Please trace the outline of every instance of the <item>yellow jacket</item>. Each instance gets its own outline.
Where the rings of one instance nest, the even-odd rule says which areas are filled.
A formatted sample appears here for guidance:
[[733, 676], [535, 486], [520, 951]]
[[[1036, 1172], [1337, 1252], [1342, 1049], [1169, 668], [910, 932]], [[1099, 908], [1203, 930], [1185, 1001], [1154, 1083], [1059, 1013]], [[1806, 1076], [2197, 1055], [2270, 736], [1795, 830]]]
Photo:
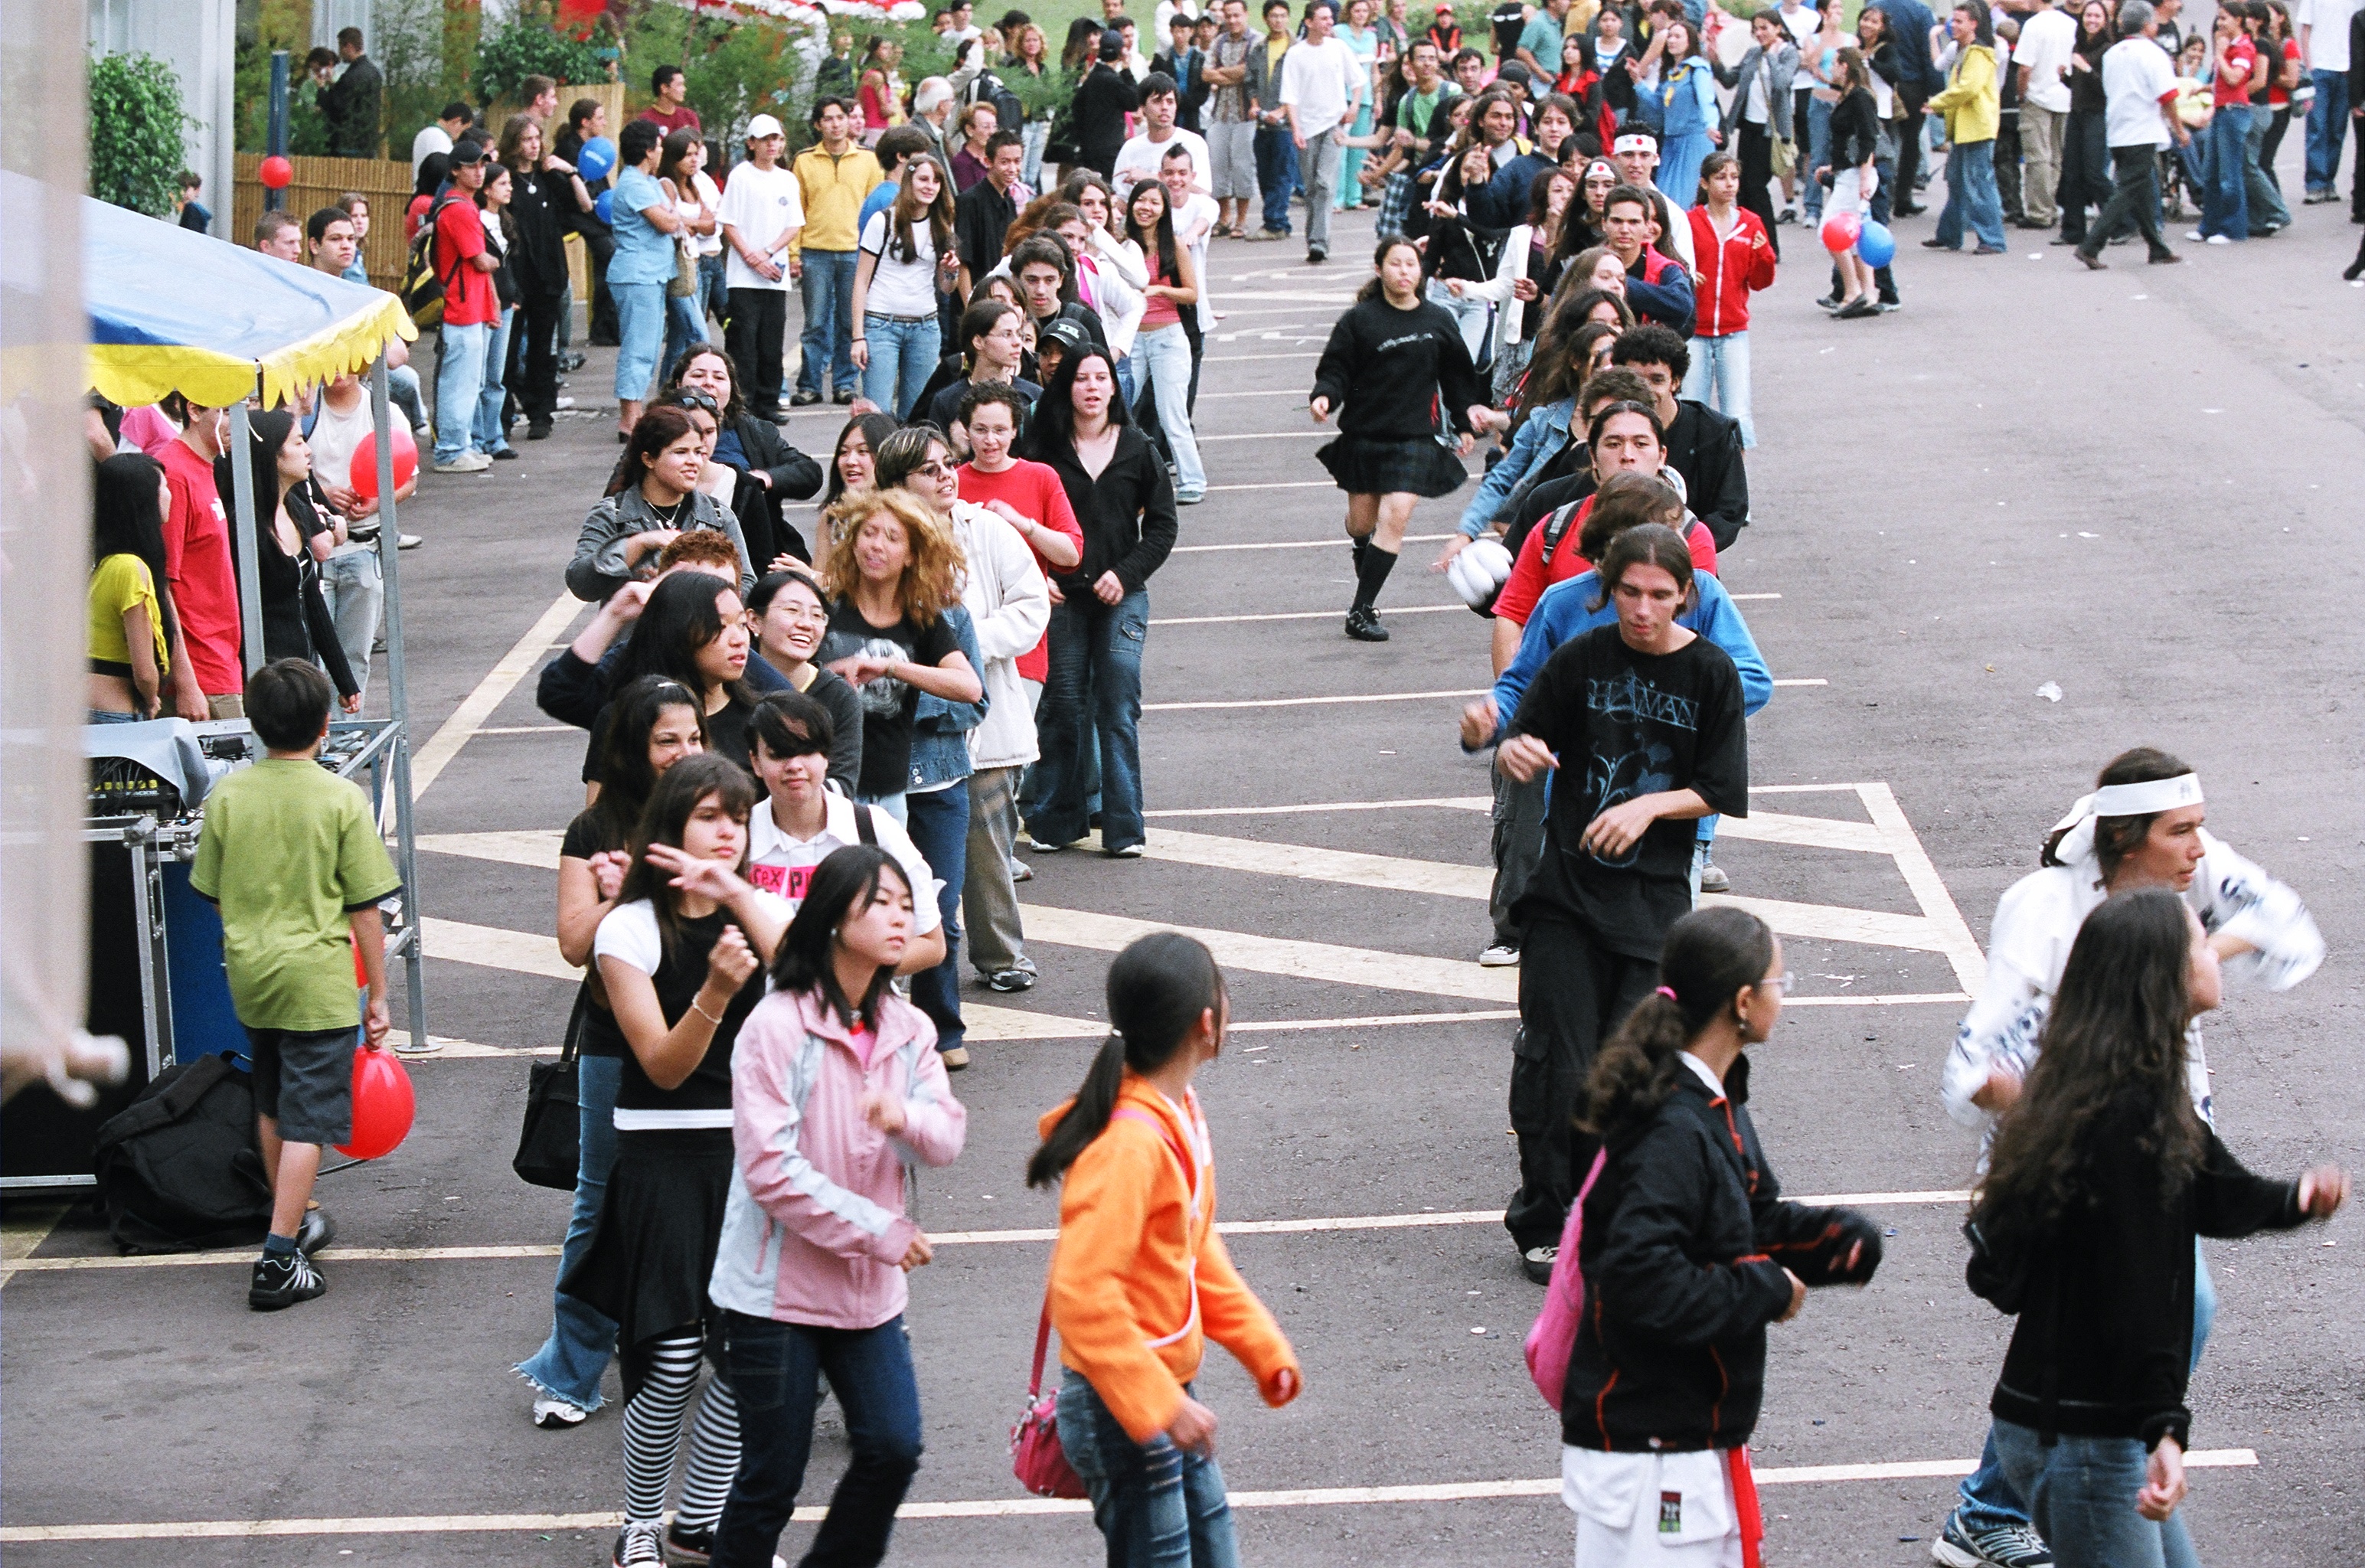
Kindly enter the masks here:
[[1991, 47], [1974, 43], [1961, 50], [1948, 74], [1948, 86], [1927, 100], [1926, 107], [1945, 115], [1948, 141], [1956, 144], [1994, 140], [1999, 132], [2001, 106], [1996, 58]]
[[[1293, 1350], [1272, 1316], [1239, 1276], [1215, 1227], [1215, 1171], [1194, 1095], [1180, 1112], [1147, 1080], [1126, 1071], [1111, 1122], [1069, 1168], [1062, 1189], [1059, 1231], [1050, 1262], [1047, 1302], [1062, 1363], [1082, 1374], [1134, 1441], [1145, 1442], [1169, 1427], [1204, 1357], [1203, 1335], [1231, 1351], [1253, 1375], [1268, 1405], [1283, 1404], [1276, 1383], [1282, 1371], [1299, 1372]], [[1038, 1129], [1046, 1137], [1074, 1104], [1072, 1100], [1042, 1116]], [[1194, 1150], [1197, 1203], [1186, 1187], [1181, 1150]]]
[[857, 145], [849, 145], [846, 151], [834, 157], [819, 143], [797, 155], [791, 167], [800, 185], [804, 221], [801, 236], [791, 246], [792, 255], [806, 250], [852, 252], [858, 248], [857, 218], [864, 199], [884, 178], [874, 153]]

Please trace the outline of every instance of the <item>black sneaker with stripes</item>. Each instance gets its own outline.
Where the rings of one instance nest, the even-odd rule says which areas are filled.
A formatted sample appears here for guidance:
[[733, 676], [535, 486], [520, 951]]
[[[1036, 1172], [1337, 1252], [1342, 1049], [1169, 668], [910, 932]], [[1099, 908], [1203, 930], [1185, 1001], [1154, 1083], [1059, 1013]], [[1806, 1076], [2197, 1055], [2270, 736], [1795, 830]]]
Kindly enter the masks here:
[[249, 1292], [249, 1306], [257, 1311], [276, 1311], [325, 1294], [325, 1280], [308, 1258], [299, 1251], [282, 1256], [267, 1256], [259, 1260], [253, 1267]]

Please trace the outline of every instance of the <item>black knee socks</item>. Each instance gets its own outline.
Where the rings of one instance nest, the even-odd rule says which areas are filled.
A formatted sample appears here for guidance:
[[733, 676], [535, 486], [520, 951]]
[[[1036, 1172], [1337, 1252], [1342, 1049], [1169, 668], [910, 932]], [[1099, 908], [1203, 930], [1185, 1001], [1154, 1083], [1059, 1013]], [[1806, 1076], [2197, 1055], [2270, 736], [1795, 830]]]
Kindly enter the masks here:
[[1356, 566], [1358, 584], [1354, 603], [1357, 608], [1373, 608], [1383, 587], [1398, 558], [1398, 553], [1378, 545], [1374, 540], [1358, 541]]

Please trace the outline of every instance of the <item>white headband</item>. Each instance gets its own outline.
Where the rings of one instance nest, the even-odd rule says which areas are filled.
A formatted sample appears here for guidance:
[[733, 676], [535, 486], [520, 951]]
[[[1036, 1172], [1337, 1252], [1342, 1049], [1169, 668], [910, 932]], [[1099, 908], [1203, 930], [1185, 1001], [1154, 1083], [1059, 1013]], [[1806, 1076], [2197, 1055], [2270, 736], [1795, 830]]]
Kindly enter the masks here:
[[2066, 866], [2094, 857], [2094, 823], [2099, 818], [2146, 816], [2204, 802], [2197, 775], [2188, 773], [2168, 778], [2107, 786], [2079, 800], [2054, 829], [2063, 834], [2055, 850], [2056, 858]]
[[1652, 138], [1639, 133], [1618, 137], [1613, 143], [1613, 151], [1617, 153], [1649, 151], [1656, 149], [1657, 142]]

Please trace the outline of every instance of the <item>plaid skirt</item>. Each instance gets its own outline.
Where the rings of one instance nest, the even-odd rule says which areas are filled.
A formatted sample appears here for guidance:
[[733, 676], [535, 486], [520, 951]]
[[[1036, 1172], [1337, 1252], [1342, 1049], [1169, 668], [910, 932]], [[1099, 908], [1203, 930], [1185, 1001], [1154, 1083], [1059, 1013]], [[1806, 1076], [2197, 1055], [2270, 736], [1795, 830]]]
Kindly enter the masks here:
[[1318, 450], [1317, 455], [1340, 488], [1351, 494], [1409, 493], [1432, 499], [1453, 493], [1469, 476], [1454, 453], [1433, 439], [1384, 440], [1342, 434]]

